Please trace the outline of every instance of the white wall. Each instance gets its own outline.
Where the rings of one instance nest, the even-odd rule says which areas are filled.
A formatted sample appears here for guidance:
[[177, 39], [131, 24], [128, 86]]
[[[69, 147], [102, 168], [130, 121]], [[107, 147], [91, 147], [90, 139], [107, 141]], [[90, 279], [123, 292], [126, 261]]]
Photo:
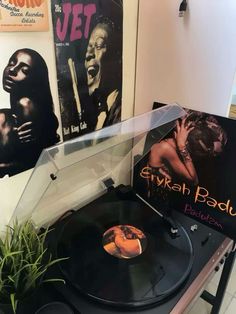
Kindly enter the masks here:
[[138, 6], [139, 0], [123, 0], [123, 53], [123, 72], [122, 95], [122, 120], [129, 118], [133, 116], [134, 108], [133, 109], [134, 103], [135, 76], [136, 56], [137, 39], [138, 17]]
[[235, 106], [236, 102], [236, 73], [235, 75], [232, 89], [231, 102], [231, 104], [234, 104]]
[[140, 0], [139, 17], [139, 26], [136, 93], [136, 114], [150, 110], [155, 99], [164, 102], [177, 102], [183, 106], [224, 116], [228, 114], [228, 108], [236, 65], [236, 0], [188, 0], [188, 10], [184, 18], [178, 18], [178, 8], [181, 0]]

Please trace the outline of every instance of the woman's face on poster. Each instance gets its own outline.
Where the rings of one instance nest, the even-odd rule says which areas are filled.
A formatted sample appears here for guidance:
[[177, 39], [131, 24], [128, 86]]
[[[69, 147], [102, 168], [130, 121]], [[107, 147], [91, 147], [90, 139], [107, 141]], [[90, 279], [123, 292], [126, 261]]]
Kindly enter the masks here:
[[98, 24], [94, 29], [91, 34], [87, 48], [85, 60], [85, 65], [87, 77], [87, 82], [89, 89], [89, 94], [91, 95], [95, 89], [99, 87], [103, 75], [104, 67], [104, 63], [106, 62], [106, 58], [109, 36], [107, 29], [106, 31], [106, 26], [102, 24]]
[[19, 51], [15, 53], [14, 53], [9, 60], [8, 64], [4, 70], [3, 75], [3, 89], [7, 92], [11, 93], [17, 90], [30, 78], [30, 74], [33, 66], [33, 61], [31, 56], [27, 53], [23, 51]]

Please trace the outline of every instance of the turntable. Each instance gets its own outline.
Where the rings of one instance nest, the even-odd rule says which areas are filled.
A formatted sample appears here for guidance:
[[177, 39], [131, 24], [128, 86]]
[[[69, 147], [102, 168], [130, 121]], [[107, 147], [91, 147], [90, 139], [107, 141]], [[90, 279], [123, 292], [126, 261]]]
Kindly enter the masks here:
[[53, 226], [49, 241], [49, 248], [56, 257], [68, 256], [69, 259], [53, 270], [55, 276], [65, 279], [66, 285], [55, 285], [55, 289], [64, 301], [74, 309], [75, 313], [94, 313], [98, 314], [113, 313], [127, 313], [133, 310], [144, 313], [182, 313], [197, 295], [201, 293], [205, 283], [210, 277], [218, 265], [232, 251], [233, 241], [218, 232], [175, 211], [165, 215], [159, 211], [132, 188], [132, 172], [142, 156], [146, 155], [151, 148], [144, 142], [149, 131], [158, 128], [157, 135], [160, 141], [174, 126], [177, 119], [185, 114], [184, 110], [177, 105], [170, 105], [145, 114], [45, 150], [42, 154], [19, 202], [14, 215], [20, 220], [31, 217], [38, 227], [49, 225]]

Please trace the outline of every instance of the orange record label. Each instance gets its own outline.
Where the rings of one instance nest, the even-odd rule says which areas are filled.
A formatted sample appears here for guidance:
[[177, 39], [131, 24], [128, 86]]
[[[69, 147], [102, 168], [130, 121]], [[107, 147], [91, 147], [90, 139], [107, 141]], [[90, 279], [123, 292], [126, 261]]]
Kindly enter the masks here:
[[106, 252], [116, 257], [123, 259], [128, 259], [133, 258], [143, 253], [147, 245], [147, 241], [146, 237], [142, 231], [133, 226], [127, 225], [118, 225], [110, 228], [103, 234], [103, 246]]
[[49, 31], [48, 8], [48, 0], [0, 0], [0, 31], [22, 32], [23, 31]]

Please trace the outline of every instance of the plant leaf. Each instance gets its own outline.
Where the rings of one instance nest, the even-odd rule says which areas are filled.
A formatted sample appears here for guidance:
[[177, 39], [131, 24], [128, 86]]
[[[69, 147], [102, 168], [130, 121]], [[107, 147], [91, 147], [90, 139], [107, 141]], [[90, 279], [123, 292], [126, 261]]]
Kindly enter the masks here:
[[17, 306], [18, 302], [19, 301], [15, 299], [15, 295], [16, 294], [12, 293], [11, 292], [10, 297], [12, 308], [14, 313], [16, 313]]

